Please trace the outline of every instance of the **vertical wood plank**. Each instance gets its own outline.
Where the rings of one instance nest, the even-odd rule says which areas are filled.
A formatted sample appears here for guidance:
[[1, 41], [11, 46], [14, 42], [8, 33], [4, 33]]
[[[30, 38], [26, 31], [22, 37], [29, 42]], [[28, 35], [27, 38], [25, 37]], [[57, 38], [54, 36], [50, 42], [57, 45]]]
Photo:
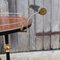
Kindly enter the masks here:
[[[44, 17], [44, 32], [48, 32], [52, 29], [49, 28], [51, 27], [50, 24], [51, 18], [50, 20], [51, 16], [51, 0], [44, 0], [44, 8], [48, 9], [47, 10], [47, 14], [45, 15], [44, 15], [43, 19]], [[44, 36], [44, 48], [45, 50], [50, 49], [50, 36]]]
[[[59, 24], [58, 22], [59, 26], [59, 31], [60, 29], [60, 0], [57, 2], [59, 2], [58, 5], [58, 16]], [[60, 34], [59, 36], [59, 49], [60, 47]]]
[[[52, 23], [51, 28], [52, 26], [52, 32], [57, 31], [59, 31], [59, 26], [58, 13], [58, 8], [59, 0], [52, 0]], [[54, 49], [58, 49], [59, 47], [59, 35], [52, 35], [51, 38], [51, 48]]]
[[[17, 33], [14, 33], [9, 35], [10, 37], [10, 43], [12, 47], [12, 48], [11, 52], [18, 51], [17, 47], [18, 45], [17, 46], [18, 42], [18, 38], [17, 35], [18, 37]], [[16, 0], [8, 0], [9, 8], [9, 13], [16, 13], [17, 12], [16, 9], [17, 9], [16, 6]], [[16, 16], [14, 14], [11, 15]]]
[[[36, 33], [43, 32], [43, 16], [39, 15], [40, 14], [36, 14]], [[40, 36], [36, 37], [36, 50], [42, 50], [43, 48], [43, 36]], [[43, 0], [35, 0], [35, 4], [39, 6], [40, 6], [41, 9], [43, 6]]]
[[[17, 8], [16, 7], [16, 0], [8, 0], [9, 10], [10, 14], [11, 13], [16, 13]], [[12, 15], [13, 15], [14, 14], [12, 14]]]
[[[9, 14], [1, 14], [7, 12], [8, 12], [8, 2], [5, 0], [0, 0], [0, 16], [7, 16]], [[4, 53], [4, 40], [3, 36], [0, 36], [0, 53]], [[3, 17], [2, 20], [4, 19]]]
[[[32, 19], [32, 26], [30, 28], [30, 50], [36, 50], [36, 49], [35, 46], [36, 48], [35, 43], [35, 36], [36, 38], [35, 33], [35, 23], [34, 25], [35, 21], [34, 16], [30, 19]], [[29, 12], [29, 16], [32, 16], [30, 15], [34, 14], [34, 10], [30, 8]], [[34, 5], [34, 1], [36, 0], [29, 0], [29, 5], [32, 5], [30, 4]]]
[[[29, 40], [28, 36], [29, 38], [28, 32], [22, 32], [18, 33], [18, 50], [21, 51], [28, 51], [29, 49]], [[28, 0], [17, 0], [17, 13], [22, 13], [18, 16], [20, 16], [28, 17]], [[21, 14], [22, 14], [22, 15], [21, 16]]]
[[3, 36], [0, 36], [0, 54], [3, 53], [4, 53], [4, 43]]
[[9, 43], [11, 46], [12, 47], [11, 52], [17, 52], [18, 50], [18, 37], [17, 33], [12, 33], [14, 34], [10, 34], [9, 37]]

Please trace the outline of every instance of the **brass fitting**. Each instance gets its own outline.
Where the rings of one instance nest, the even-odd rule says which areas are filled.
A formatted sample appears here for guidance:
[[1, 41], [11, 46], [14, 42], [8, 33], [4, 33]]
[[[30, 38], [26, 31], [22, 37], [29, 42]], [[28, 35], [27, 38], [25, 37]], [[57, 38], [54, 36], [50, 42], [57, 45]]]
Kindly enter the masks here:
[[21, 26], [20, 30], [23, 31], [24, 26]]
[[10, 52], [11, 48], [11, 45], [7, 44], [6, 45], [5, 43], [4, 48], [6, 52]]
[[39, 7], [38, 11], [40, 15], [45, 15], [47, 13], [47, 9], [46, 8], [42, 8], [40, 9]]

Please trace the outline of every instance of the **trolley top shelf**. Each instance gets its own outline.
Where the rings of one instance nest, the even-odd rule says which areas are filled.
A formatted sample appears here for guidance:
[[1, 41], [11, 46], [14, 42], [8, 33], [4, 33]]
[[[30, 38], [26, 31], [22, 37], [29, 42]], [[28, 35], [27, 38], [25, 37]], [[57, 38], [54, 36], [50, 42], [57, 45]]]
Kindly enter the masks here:
[[27, 18], [20, 16], [0, 16], [0, 33], [9, 31], [13, 31], [18, 30], [22, 28], [27, 28], [32, 24], [32, 20], [30, 20]]

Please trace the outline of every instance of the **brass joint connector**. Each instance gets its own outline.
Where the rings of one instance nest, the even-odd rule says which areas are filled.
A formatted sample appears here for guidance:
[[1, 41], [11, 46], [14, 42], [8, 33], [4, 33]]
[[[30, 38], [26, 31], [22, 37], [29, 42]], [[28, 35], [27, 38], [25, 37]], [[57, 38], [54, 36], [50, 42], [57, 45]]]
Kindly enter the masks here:
[[4, 48], [6, 52], [10, 52], [11, 48], [11, 45], [7, 44], [6, 45], [5, 43]]

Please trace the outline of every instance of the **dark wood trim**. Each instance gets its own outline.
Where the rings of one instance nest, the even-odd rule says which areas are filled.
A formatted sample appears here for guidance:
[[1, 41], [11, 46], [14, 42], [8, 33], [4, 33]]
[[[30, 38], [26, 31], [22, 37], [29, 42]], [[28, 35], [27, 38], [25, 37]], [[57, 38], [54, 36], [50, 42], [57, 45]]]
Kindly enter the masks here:
[[53, 35], [60, 34], [60, 31], [55, 31], [57, 32], [42, 32], [36, 33], [36, 36], [42, 36], [49, 35]]

